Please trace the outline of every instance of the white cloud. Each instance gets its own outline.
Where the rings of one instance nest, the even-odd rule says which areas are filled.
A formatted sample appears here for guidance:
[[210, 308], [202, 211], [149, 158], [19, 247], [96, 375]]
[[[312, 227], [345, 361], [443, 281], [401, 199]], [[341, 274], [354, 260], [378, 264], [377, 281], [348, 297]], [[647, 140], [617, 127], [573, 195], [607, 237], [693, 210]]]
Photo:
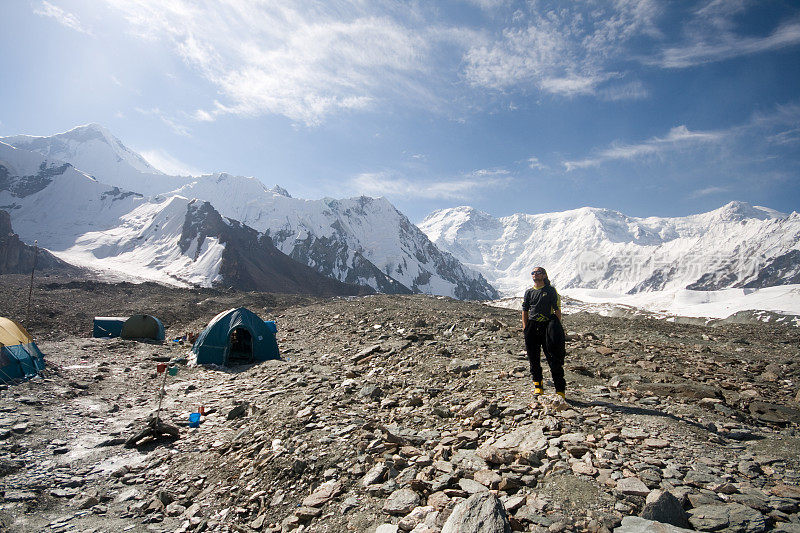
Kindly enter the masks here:
[[754, 35], [747, 12], [749, 8], [758, 3], [747, 0], [712, 0], [692, 13], [683, 24], [680, 42], [665, 48], [655, 57], [645, 60], [645, 62], [667, 68], [682, 68], [775, 50], [800, 44], [800, 20], [784, 20], [777, 27], [759, 36]]
[[152, 165], [159, 170], [169, 175], [192, 176], [198, 176], [205, 173], [183, 162], [161, 149], [155, 149], [151, 150], [145, 150], [137, 152], [143, 157]]
[[541, 163], [537, 157], [532, 156], [527, 160], [529, 168], [533, 169], [538, 170], [546, 169], [546, 166]]
[[689, 196], [689, 198], [694, 199], [712, 195], [730, 192], [730, 189], [726, 187], [711, 186], [693, 191]]
[[650, 93], [640, 80], [636, 80], [631, 82], [620, 85], [612, 85], [604, 87], [599, 91], [599, 96], [604, 100], [609, 101], [634, 100], [641, 100], [649, 97]]
[[209, 122], [214, 121], [214, 116], [210, 113], [202, 109], [198, 109], [193, 115], [194, 119], [201, 122]]
[[671, 129], [665, 137], [655, 137], [637, 144], [618, 144], [602, 150], [594, 157], [578, 160], [564, 162], [564, 167], [568, 171], [599, 166], [606, 162], [616, 160], [627, 160], [656, 155], [666, 152], [691, 147], [697, 145], [719, 142], [726, 138], [730, 133], [725, 131], [712, 131], [708, 132], [690, 131], [684, 124]]
[[403, 23], [399, 14], [388, 7], [381, 10], [357, 0], [344, 0], [322, 3], [302, 1], [291, 4], [229, 0], [201, 5], [189, 0], [175, 0], [165, 5], [162, 0], [106, 0], [122, 12], [141, 37], [151, 39], [165, 36], [182, 59], [218, 87], [225, 101], [194, 116], [204, 121], [228, 113], [249, 116], [276, 114], [307, 125], [318, 125], [329, 115], [340, 112], [365, 109], [390, 96], [415, 100], [436, 99], [435, 94], [416, 81], [416, 76], [428, 69], [430, 36]]
[[668, 68], [684, 68], [705, 63], [722, 61], [728, 59], [770, 51], [800, 44], [800, 23], [795, 22], [780, 26], [769, 35], [762, 37], [741, 36], [728, 32], [716, 35], [706, 36], [698, 36], [695, 41], [682, 46], [665, 49], [657, 62], [661, 66]]
[[59, 7], [51, 3], [44, 0], [39, 7], [35, 8], [33, 12], [37, 15], [54, 18], [58, 22], [64, 26], [71, 29], [88, 35], [92, 35], [92, 32], [81, 24], [78, 18], [73, 14], [65, 11]]
[[511, 180], [506, 170], [476, 170], [461, 178], [452, 180], [423, 182], [413, 181], [383, 172], [359, 174], [350, 181], [350, 186], [356, 193], [371, 196], [385, 196], [390, 197], [455, 200], [463, 200], [471, 198], [478, 190], [506, 186]]
[[175, 134], [186, 137], [191, 137], [191, 134], [188, 128], [184, 125], [180, 123], [174, 118], [164, 113], [158, 108], [145, 109], [141, 108], [134, 109], [139, 113], [145, 115], [149, 115], [157, 117], [163, 123], [169, 127]]
[[467, 2], [476, 6], [486, 11], [492, 11], [500, 8], [505, 7], [510, 3], [510, 0], [466, 0]]
[[466, 78], [472, 85], [497, 90], [517, 89], [532, 85], [544, 92], [566, 96], [595, 94], [601, 84], [618, 75], [613, 65], [625, 52], [625, 46], [633, 38], [657, 33], [653, 20], [659, 12], [658, 3], [651, 1], [632, 1], [623, 0], [605, 5], [588, 7], [580, 3], [559, 3], [548, 9], [546, 2], [531, 3], [529, 12], [518, 12], [513, 26], [504, 29], [501, 36], [473, 45], [464, 57]]

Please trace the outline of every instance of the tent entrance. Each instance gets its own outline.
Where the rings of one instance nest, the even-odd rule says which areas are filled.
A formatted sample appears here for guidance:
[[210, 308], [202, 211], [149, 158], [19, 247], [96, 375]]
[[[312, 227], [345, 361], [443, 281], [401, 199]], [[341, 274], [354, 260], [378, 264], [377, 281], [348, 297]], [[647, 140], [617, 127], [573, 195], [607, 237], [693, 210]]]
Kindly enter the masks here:
[[233, 365], [248, 364], [254, 362], [252, 336], [246, 328], [239, 327], [232, 330], [229, 336], [228, 344], [229, 350], [229, 354], [227, 360], [227, 365]]

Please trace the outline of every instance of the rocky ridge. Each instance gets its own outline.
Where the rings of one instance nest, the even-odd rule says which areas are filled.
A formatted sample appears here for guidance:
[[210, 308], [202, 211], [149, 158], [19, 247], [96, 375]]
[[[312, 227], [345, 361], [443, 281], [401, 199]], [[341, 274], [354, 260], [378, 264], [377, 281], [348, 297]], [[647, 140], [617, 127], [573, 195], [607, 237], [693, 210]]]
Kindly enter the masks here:
[[[31, 326], [52, 368], [45, 377], [0, 390], [0, 519], [10, 531], [362, 531], [375, 532], [504, 531], [643, 531], [658, 523], [704, 531], [800, 531], [800, 458], [797, 328], [777, 325], [727, 324], [713, 327], [576, 314], [564, 318], [569, 334], [567, 368], [569, 403], [550, 394], [534, 399], [522, 347], [518, 312], [448, 299], [416, 295], [321, 299], [223, 291], [187, 291], [160, 287], [52, 282], [37, 288], [38, 314]], [[277, 321], [283, 360], [229, 369], [186, 366], [187, 345], [92, 339], [65, 325], [101, 307], [122, 314], [141, 308], [144, 301], [166, 320], [168, 338], [197, 330], [219, 310], [241, 304]], [[158, 361], [169, 361], [180, 368], [177, 376], [167, 378], [162, 417], [180, 427], [180, 438], [127, 449], [121, 445], [157, 407]], [[5, 292], [12, 295], [24, 290], [23, 278], [2, 277]], [[187, 416], [204, 406], [199, 428], [187, 428]]]
[[16, 274], [29, 273], [34, 269], [50, 271], [58, 271], [62, 274], [82, 274], [81, 270], [60, 260], [44, 249], [37, 249], [22, 242], [13, 230], [8, 212], [0, 209], [0, 274]]

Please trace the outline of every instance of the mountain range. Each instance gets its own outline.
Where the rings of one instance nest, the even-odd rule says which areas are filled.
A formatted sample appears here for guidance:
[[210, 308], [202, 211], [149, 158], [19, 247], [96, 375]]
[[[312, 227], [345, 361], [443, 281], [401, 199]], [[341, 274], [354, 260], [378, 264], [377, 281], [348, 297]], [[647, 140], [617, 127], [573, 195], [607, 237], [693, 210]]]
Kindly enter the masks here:
[[738, 287], [753, 288], [800, 283], [800, 213], [786, 214], [740, 202], [732, 202], [714, 211], [685, 217], [665, 218], [654, 217], [636, 218], [612, 210], [587, 207], [562, 212], [539, 214], [519, 214], [498, 218], [470, 207], [459, 207], [437, 211], [425, 218], [420, 227], [438, 247], [450, 253], [468, 267], [478, 270], [505, 296], [521, 295], [531, 283], [530, 271], [533, 266], [545, 266], [552, 281], [559, 288], [578, 288], [601, 289], [621, 294], [687, 289], [707, 291]]
[[[36, 241], [68, 263], [125, 279], [145, 279], [181, 285], [228, 286], [249, 289], [314, 292], [316, 287], [304, 272], [310, 268], [319, 276], [341, 282], [337, 293], [350, 294], [361, 290], [389, 293], [428, 293], [464, 299], [492, 299], [498, 294], [480, 274], [464, 267], [449, 254], [441, 252], [425, 235], [385, 199], [366, 198], [307, 200], [293, 199], [281, 187], [267, 188], [258, 179], [219, 173], [197, 177], [169, 176], [159, 172], [100, 125], [92, 124], [49, 137], [15, 136], [0, 139], [0, 209], [7, 210], [22, 241]], [[301, 284], [267, 283], [266, 278], [277, 270], [286, 273], [290, 265]], [[258, 261], [281, 262], [257, 275], [259, 264], [251, 255], [254, 246], [263, 250]], [[207, 231], [188, 236], [185, 231], [194, 226], [204, 226]], [[267, 252], [268, 247], [276, 247], [282, 254]]]
[[0, 209], [6, 210], [22, 242], [37, 241], [61, 260], [114, 279], [137, 279], [192, 286], [230, 286], [248, 290], [350, 294], [369, 292], [437, 294], [462, 299], [490, 299], [520, 295], [530, 284], [530, 268], [545, 265], [557, 287], [599, 289], [619, 294], [688, 289], [707, 291], [737, 287], [753, 288], [800, 283], [800, 217], [736, 201], [708, 213], [675, 218], [631, 217], [613, 210], [587, 207], [563, 212], [515, 215], [499, 218], [466, 206], [436, 211], [416, 226], [384, 198], [298, 199], [279, 186], [269, 188], [256, 178], [217, 173], [195, 177], [165, 175], [96, 123], [48, 137], [22, 135], [0, 138]]

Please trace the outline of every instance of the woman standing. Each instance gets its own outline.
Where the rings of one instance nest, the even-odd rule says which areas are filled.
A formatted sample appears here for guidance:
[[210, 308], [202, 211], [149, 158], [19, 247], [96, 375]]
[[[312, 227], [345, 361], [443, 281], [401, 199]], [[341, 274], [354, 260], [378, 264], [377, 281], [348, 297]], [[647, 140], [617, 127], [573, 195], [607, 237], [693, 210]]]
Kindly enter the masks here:
[[534, 395], [543, 394], [543, 382], [540, 352], [543, 349], [553, 380], [556, 392], [560, 397], [565, 398], [566, 384], [563, 367], [565, 352], [565, 341], [563, 329], [560, 322], [561, 316], [560, 296], [550, 282], [544, 267], [535, 267], [531, 273], [533, 278], [534, 286], [525, 292], [522, 307], [523, 327], [526, 349], [534, 384]]

